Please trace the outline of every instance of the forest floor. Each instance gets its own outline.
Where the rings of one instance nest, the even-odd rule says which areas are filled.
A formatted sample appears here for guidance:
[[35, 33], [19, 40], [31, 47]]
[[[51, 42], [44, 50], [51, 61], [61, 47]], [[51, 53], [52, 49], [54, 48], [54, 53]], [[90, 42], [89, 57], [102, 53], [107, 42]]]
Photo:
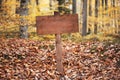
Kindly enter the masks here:
[[[14, 39], [0, 39], [0, 80], [58, 80], [59, 75], [60, 75], [56, 70], [55, 51], [55, 44], [54, 40], [41, 41], [29, 40], [13, 38]], [[64, 76], [65, 77], [60, 80], [120, 80], [120, 43], [115, 40], [113, 41], [103, 41], [91, 40], [83, 42], [77, 42], [77, 43], [70, 40], [65, 40], [62, 42], [63, 52], [63, 56]], [[114, 36], [119, 39], [120, 39], [120, 37], [119, 36]]]

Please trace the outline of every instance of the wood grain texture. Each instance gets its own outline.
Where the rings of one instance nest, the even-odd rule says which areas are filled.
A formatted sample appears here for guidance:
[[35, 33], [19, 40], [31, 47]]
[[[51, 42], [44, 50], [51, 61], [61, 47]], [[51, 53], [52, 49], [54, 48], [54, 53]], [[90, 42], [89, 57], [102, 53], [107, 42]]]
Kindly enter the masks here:
[[65, 14], [67, 15], [63, 15], [49, 16], [37, 16], [36, 19], [37, 33], [41, 35], [50, 34], [54, 34], [67, 33], [78, 32], [79, 31], [78, 24], [78, 15], [76, 14]]
[[54, 35], [56, 36], [56, 63], [57, 61], [56, 67], [58, 72], [63, 75], [64, 73], [63, 65], [62, 60], [62, 50], [61, 39], [61, 35], [59, 34]]

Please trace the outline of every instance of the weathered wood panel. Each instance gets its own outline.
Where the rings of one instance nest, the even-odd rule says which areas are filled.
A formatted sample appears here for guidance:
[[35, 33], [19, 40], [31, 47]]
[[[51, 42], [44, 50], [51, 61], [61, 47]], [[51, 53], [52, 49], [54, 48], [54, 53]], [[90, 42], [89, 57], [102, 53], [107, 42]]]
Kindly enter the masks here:
[[37, 33], [42, 35], [47, 34], [54, 34], [67, 33], [78, 32], [79, 31], [78, 24], [78, 15], [76, 14], [65, 14], [67, 15], [63, 15], [49, 16], [37, 16], [36, 19]]

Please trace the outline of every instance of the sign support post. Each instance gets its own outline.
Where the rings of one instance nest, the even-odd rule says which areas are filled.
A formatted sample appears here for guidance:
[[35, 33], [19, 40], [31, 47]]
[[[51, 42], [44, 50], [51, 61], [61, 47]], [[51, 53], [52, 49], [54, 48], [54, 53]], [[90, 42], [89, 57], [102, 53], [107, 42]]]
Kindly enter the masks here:
[[64, 71], [62, 61], [62, 50], [61, 39], [61, 35], [59, 34], [55, 34], [56, 40], [56, 63], [57, 61], [56, 67], [58, 72], [63, 75], [64, 73]]

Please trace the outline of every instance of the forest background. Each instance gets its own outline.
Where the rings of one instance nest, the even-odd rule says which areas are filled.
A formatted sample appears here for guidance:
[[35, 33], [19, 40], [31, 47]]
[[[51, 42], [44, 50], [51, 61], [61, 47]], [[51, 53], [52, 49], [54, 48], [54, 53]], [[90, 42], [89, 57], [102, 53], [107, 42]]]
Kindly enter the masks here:
[[[120, 80], [120, 0], [0, 0], [0, 80]], [[62, 40], [56, 38], [56, 45], [55, 42], [55, 35], [37, 35], [36, 30], [36, 16], [53, 16], [54, 12], [58, 12], [62, 15], [67, 14], [78, 14], [79, 24], [79, 32], [66, 34], [61, 34]], [[61, 63], [63, 66], [63, 70], [64, 74], [63, 75], [58, 71], [56, 69], [56, 61], [61, 61]], [[60, 53], [61, 57], [58, 55], [56, 46], [61, 46]], [[57, 60], [56, 57], [61, 59], [62, 60]], [[62, 45], [60, 45], [60, 40], [61, 42]]]
[[[78, 14], [79, 16], [79, 33], [81, 33], [76, 35], [80, 37], [82, 36], [80, 35], [84, 36], [88, 34], [90, 34], [93, 36], [97, 34], [105, 37], [105, 35], [112, 34], [119, 34], [120, 32], [120, 1], [118, 0], [45, 0], [47, 1], [41, 0], [0, 0], [0, 36], [6, 38], [16, 37], [27, 38], [27, 37], [36, 39], [41, 38], [36, 35], [36, 25], [35, 27], [36, 21], [36, 16], [45, 16], [54, 15], [54, 12], [57, 11], [61, 13], [61, 15], [66, 14]], [[50, 34], [48, 37], [52, 37]], [[75, 35], [77, 34], [72, 34]]]

